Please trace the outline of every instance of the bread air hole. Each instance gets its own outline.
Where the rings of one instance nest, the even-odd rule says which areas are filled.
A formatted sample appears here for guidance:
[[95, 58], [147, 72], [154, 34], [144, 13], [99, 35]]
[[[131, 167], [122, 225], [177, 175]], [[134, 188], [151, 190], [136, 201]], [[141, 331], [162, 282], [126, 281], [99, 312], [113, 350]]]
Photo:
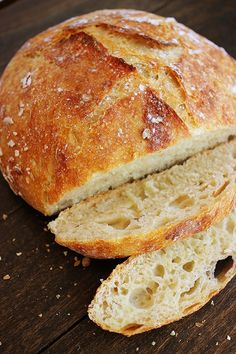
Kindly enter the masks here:
[[214, 271], [214, 277], [220, 282], [221, 282], [225, 281], [226, 275], [229, 270], [234, 266], [234, 262], [232, 256], [228, 256], [228, 257], [222, 260], [220, 260], [216, 263]]
[[150, 283], [149, 281], [148, 287], [146, 289], [147, 292], [151, 295], [155, 293], [156, 293], [157, 290], [159, 286], [159, 283], [155, 282], [156, 281], [151, 281]]
[[146, 193], [145, 192], [145, 187], [141, 186], [140, 187], [139, 189], [138, 187], [137, 194], [137, 195], [142, 201], [146, 199], [147, 197]]
[[129, 300], [132, 305], [137, 308], [144, 309], [146, 309], [152, 306], [153, 304], [153, 299], [152, 295], [142, 288], [135, 288], [131, 293]]
[[228, 219], [226, 227], [227, 231], [231, 234], [233, 234], [235, 227], [235, 223], [230, 219]]
[[222, 193], [226, 188], [229, 184], [231, 182], [227, 181], [226, 181], [218, 190], [213, 193], [213, 196], [216, 197]]
[[189, 261], [191, 262], [188, 262], [183, 265], [183, 269], [188, 272], [191, 272], [193, 270], [194, 266], [194, 261]]
[[130, 219], [123, 217], [119, 217], [117, 218], [116, 218], [112, 220], [110, 220], [106, 222], [105, 221], [103, 222], [107, 224], [107, 225], [112, 227], [113, 228], [120, 230], [126, 229], [129, 225], [130, 223]]
[[127, 295], [128, 293], [128, 289], [126, 288], [121, 288], [121, 294], [123, 295]]
[[157, 264], [154, 270], [154, 275], [162, 278], [164, 277], [165, 271], [164, 266], [160, 264]]
[[194, 200], [188, 196], [186, 195], [181, 195], [170, 204], [171, 206], [176, 207], [183, 209], [188, 208], [186, 207], [190, 207], [194, 205]]
[[194, 284], [189, 290], [182, 293], [181, 292], [181, 297], [185, 297], [186, 295], [188, 296], [193, 294], [197, 289], [199, 285], [200, 281], [199, 277], [194, 283]]
[[107, 301], [104, 301], [102, 304], [103, 309], [105, 312], [108, 307], [108, 305]]
[[178, 265], [181, 261], [181, 258], [178, 256], [176, 256], [176, 257], [172, 259], [172, 263], [177, 263]]

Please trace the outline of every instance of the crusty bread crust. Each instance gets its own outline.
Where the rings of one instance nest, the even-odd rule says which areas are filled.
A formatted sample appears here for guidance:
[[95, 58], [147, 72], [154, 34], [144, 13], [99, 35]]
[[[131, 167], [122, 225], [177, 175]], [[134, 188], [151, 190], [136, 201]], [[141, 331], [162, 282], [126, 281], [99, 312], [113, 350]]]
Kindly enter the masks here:
[[94, 258], [120, 258], [149, 252], [167, 247], [170, 244], [174, 241], [188, 237], [205, 230], [216, 223], [222, 220], [233, 208], [236, 202], [236, 187], [231, 189], [230, 189], [217, 200], [213, 206], [211, 205], [205, 207], [200, 214], [194, 215], [192, 217], [173, 224], [167, 227], [165, 226], [159, 228], [149, 233], [133, 235], [128, 235], [119, 239], [105, 239], [103, 240], [94, 238], [89, 240], [79, 240], [73, 241], [70, 235], [61, 237], [60, 234], [56, 234], [55, 240], [59, 244], [69, 248], [81, 254]]
[[[71, 19], [40, 34], [27, 42], [16, 54], [5, 70], [0, 83], [0, 164], [3, 174], [13, 190], [35, 208], [46, 214], [51, 214], [76, 202], [64, 196], [85, 185], [97, 174], [105, 174], [145, 156], [164, 150], [186, 139], [227, 128], [232, 128], [232, 133], [236, 132], [235, 97], [236, 66], [234, 60], [222, 49], [172, 19], [167, 19], [140, 11], [124, 10], [105, 10]], [[96, 188], [83, 195], [85, 197], [97, 190]], [[161, 116], [162, 123], [158, 124]]]

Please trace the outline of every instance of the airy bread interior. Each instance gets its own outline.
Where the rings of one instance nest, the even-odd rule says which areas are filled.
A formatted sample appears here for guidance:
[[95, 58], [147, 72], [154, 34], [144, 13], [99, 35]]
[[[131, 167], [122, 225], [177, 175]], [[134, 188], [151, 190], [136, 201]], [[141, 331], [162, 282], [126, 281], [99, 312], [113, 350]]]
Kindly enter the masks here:
[[48, 206], [49, 213], [52, 214], [64, 209], [100, 192], [106, 191], [111, 188], [115, 188], [131, 180], [135, 180], [143, 177], [151, 173], [164, 170], [177, 163], [182, 161], [191, 156], [199, 152], [215, 146], [220, 143], [227, 141], [229, 136], [236, 135], [236, 127], [229, 127], [227, 128], [214, 130], [207, 133], [199, 129], [192, 132], [193, 136], [191, 138], [182, 140], [175, 145], [148, 155], [134, 159], [133, 161], [115, 168], [108, 172], [97, 172], [92, 175], [88, 182], [78, 188], [74, 188], [62, 196], [57, 204], [49, 205]]
[[103, 282], [89, 308], [89, 316], [92, 320], [105, 329], [127, 335], [131, 335], [145, 331], [149, 329], [156, 328], [181, 318], [193, 312], [204, 305], [210, 298], [225, 286], [235, 274], [236, 248], [236, 212], [234, 211], [218, 224], [205, 231], [185, 240], [178, 241], [165, 249], [133, 257], [116, 268], [107, 280]]
[[[109, 257], [126, 256], [143, 252], [145, 244], [150, 244], [151, 250], [163, 247], [163, 235], [179, 224], [183, 225], [185, 221], [193, 220], [202, 214], [206, 215], [214, 209], [220, 215], [218, 221], [232, 209], [235, 193], [236, 163], [236, 138], [215, 148], [196, 155], [190, 158], [182, 165], [176, 165], [161, 173], [157, 173], [135, 182], [126, 184], [114, 190], [109, 191], [101, 195], [89, 199], [62, 212], [57, 219], [49, 224], [49, 228], [56, 236], [56, 241], [76, 250], [78, 244], [78, 251], [96, 257]], [[96, 248], [99, 241], [107, 242], [108, 248], [108, 253], [106, 253], [105, 242], [103, 250]], [[86, 248], [86, 243], [93, 242], [92, 251]], [[212, 216], [205, 228], [217, 220]], [[189, 236], [191, 232], [190, 225], [185, 232]], [[199, 225], [198, 231], [204, 230], [204, 225]], [[127, 237], [131, 238], [131, 245], [127, 245]], [[193, 228], [192, 234], [197, 231]], [[96, 251], [101, 252], [96, 255]]]

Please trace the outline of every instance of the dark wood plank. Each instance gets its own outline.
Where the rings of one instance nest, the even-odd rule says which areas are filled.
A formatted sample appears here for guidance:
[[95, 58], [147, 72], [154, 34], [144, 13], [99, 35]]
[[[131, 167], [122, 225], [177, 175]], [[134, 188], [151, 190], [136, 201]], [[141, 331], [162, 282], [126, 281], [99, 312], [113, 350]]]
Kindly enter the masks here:
[[[236, 282], [230, 284], [227, 288], [215, 301], [215, 306], [208, 305], [198, 313], [179, 322], [159, 330], [137, 336], [130, 339], [104, 332], [87, 320], [86, 313], [87, 306], [93, 296], [101, 278], [105, 278], [117, 262], [109, 261], [93, 261], [90, 268], [74, 267], [75, 253], [68, 251], [67, 257], [63, 253], [65, 249], [54, 244], [51, 235], [43, 230], [48, 220], [28, 206], [11, 192], [6, 183], [0, 177], [0, 220], [2, 213], [10, 214], [6, 221], [0, 221], [0, 259], [0, 342], [0, 353], [34, 353], [38, 351], [54, 353], [72, 353], [76, 352], [87, 353], [135, 353], [138, 346], [141, 353], [200, 353], [206, 351], [210, 353], [232, 353], [236, 352], [235, 301]], [[202, 2], [189, 0], [163, 1], [137, 1], [133, 0], [115, 1], [105, 0], [101, 3], [90, 0], [77, 1], [73, 0], [42, 0], [38, 2], [27, 0], [15, 0], [9, 5], [0, 9], [0, 72], [4, 68], [10, 58], [24, 41], [38, 32], [67, 18], [101, 8], [137, 8], [158, 13], [165, 16], [173, 16], [228, 50], [230, 54], [236, 56], [235, 26], [236, 20], [236, 2], [232, 0], [224, 1], [224, 5], [220, 0], [209, 0]], [[207, 319], [202, 328], [195, 327], [195, 323]], [[170, 333], [172, 329], [179, 333], [178, 337], [171, 337]], [[9, 280], [2, 279], [5, 274], [11, 275]], [[233, 338], [230, 342], [226, 338], [227, 334]], [[214, 345], [218, 340], [219, 346]], [[152, 346], [154, 340], [156, 345]]]
[[8, 215], [13, 212], [20, 208], [20, 207], [24, 205], [24, 204], [23, 200], [19, 197], [16, 196], [10, 189], [6, 181], [5, 181], [0, 172], [0, 224], [4, 215]]
[[[48, 354], [59, 354], [65, 353], [70, 354], [78, 352], [82, 354], [113, 353], [132, 354], [136, 353], [141, 354], [162, 354], [173, 353], [210, 354], [235, 353], [236, 343], [235, 310], [234, 311], [235, 301], [236, 279], [226, 288], [224, 292], [214, 299], [214, 306], [209, 304], [198, 312], [178, 322], [147, 333], [128, 338], [119, 335], [106, 332], [95, 326], [87, 317], [67, 334], [51, 347], [44, 351]], [[227, 326], [219, 325], [214, 327], [211, 323], [216, 323], [221, 324], [226, 322], [224, 317], [227, 317]], [[171, 331], [175, 331], [175, 336], [170, 335]], [[227, 336], [231, 336], [231, 340], [227, 340]], [[217, 315], [217, 321], [214, 319]], [[224, 308], [224, 313], [221, 309]]]
[[[88, 268], [83, 268], [82, 266], [74, 267], [74, 256], [79, 256], [72, 252], [68, 252], [63, 248], [54, 243], [52, 235], [45, 231], [46, 219], [29, 207], [25, 206], [8, 217], [6, 221], [1, 224], [1, 233], [0, 292], [1, 326], [4, 325], [4, 330], [1, 334], [0, 340], [3, 344], [0, 348], [9, 353], [33, 353], [65, 331], [86, 314], [87, 306], [100, 282], [101, 278], [108, 275], [114, 266], [114, 262], [103, 262], [94, 260]], [[3, 280], [4, 275], [10, 275], [10, 280]]]

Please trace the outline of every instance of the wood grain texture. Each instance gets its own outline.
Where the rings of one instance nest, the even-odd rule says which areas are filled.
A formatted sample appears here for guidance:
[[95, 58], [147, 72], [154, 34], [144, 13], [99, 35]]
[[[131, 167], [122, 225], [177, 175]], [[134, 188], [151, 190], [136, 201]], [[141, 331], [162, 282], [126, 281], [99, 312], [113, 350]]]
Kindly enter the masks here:
[[[44, 230], [48, 220], [22, 202], [20, 198], [15, 197], [1, 177], [0, 182], [0, 242], [1, 246], [0, 277], [0, 353], [114, 353], [236, 353], [235, 301], [236, 282], [232, 281], [222, 293], [214, 299], [215, 305], [208, 305], [198, 312], [176, 323], [152, 332], [128, 338], [102, 331], [89, 321], [86, 315], [86, 309], [93, 296], [101, 278], [105, 278], [117, 262], [109, 261], [93, 261], [90, 267], [84, 269], [81, 265], [74, 267], [76, 254], [61, 247], [54, 244], [52, 236]], [[172, 16], [225, 48], [232, 55], [236, 58], [236, 4], [234, 0], [222, 1], [217, 0], [197, 1], [182, 0], [170, 1], [134, 1], [112, 1], [106, 0], [101, 3], [90, 0], [55, 0], [35, 2], [28, 0], [16, 0], [0, 6], [0, 68], [1, 72], [11, 57], [23, 42], [40, 31], [67, 18], [101, 8], [135, 8], [153, 12], [165, 16]], [[3, 213], [10, 214], [5, 221], [1, 219]], [[10, 274], [10, 280], [3, 280], [3, 276]], [[173, 329], [179, 336], [169, 336]], [[201, 328], [195, 325], [205, 320]], [[227, 341], [227, 335], [232, 339]]]

